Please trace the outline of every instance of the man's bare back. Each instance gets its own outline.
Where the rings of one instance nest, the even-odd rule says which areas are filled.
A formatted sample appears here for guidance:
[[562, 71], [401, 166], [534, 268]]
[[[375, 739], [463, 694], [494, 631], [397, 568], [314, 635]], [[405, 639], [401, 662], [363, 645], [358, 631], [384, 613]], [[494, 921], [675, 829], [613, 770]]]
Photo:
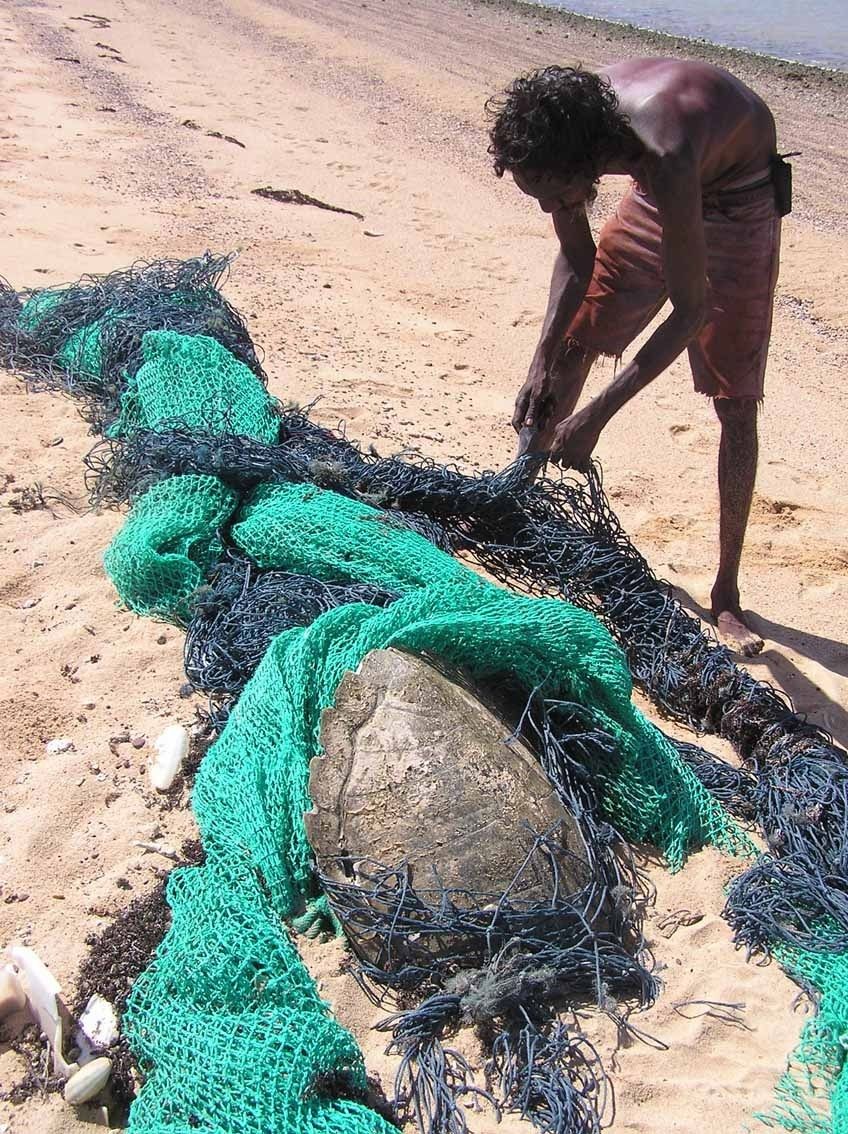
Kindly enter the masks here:
[[773, 116], [763, 100], [726, 70], [698, 62], [660, 58], [631, 60], [608, 67], [604, 73], [618, 97], [620, 108], [628, 118], [632, 129], [650, 152], [661, 153], [677, 145], [680, 135], [686, 137], [692, 146], [699, 166], [702, 187], [709, 192], [741, 185], [763, 175], [776, 148], [776, 134]]

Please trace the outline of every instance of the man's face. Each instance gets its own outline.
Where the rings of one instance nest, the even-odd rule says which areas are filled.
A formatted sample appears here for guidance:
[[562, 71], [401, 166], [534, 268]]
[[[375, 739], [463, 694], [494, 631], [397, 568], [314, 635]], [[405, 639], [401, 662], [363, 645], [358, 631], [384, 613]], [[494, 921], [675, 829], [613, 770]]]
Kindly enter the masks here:
[[537, 200], [541, 209], [546, 213], [553, 213], [562, 210], [573, 210], [593, 199], [594, 182], [585, 177], [570, 178], [559, 174], [517, 169], [512, 169], [512, 175], [515, 183], [521, 191]]

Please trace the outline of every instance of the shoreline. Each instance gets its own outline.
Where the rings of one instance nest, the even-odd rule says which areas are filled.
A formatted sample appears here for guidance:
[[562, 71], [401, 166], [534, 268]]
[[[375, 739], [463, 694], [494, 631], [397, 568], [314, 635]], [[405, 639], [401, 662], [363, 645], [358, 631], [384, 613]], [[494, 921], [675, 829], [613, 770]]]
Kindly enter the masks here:
[[721, 43], [695, 35], [687, 35], [681, 32], [668, 32], [622, 19], [615, 19], [609, 16], [595, 16], [548, 4], [541, 0], [526, 0], [529, 6], [538, 7], [564, 12], [568, 15], [586, 20], [592, 23], [616, 26], [631, 32], [665, 40], [681, 41], [685, 44], [692, 44], [700, 48], [714, 49], [757, 58], [768, 63], [773, 62], [842, 75], [848, 75], [848, 61], [844, 67], [829, 66], [825, 63], [787, 57], [745, 46]]
[[555, 21], [560, 28], [569, 28], [593, 39], [602, 34], [607, 41], [617, 41], [630, 48], [635, 43], [650, 48], [652, 54], [674, 53], [692, 55], [711, 63], [739, 71], [740, 65], [750, 74], [793, 81], [805, 85], [809, 82], [821, 85], [822, 89], [848, 93], [848, 69], [830, 68], [824, 65], [786, 59], [750, 49], [714, 43], [710, 40], [659, 31], [628, 22], [586, 15], [532, 0], [472, 0], [477, 6], [494, 10], [507, 10], [533, 20], [549, 23]]

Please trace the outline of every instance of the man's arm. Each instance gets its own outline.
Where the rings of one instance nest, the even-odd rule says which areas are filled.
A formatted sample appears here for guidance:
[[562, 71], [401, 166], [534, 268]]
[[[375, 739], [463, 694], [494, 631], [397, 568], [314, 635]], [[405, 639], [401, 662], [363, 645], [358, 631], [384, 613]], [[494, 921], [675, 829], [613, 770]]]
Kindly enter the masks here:
[[539, 341], [529, 371], [527, 380], [517, 396], [512, 424], [518, 432], [524, 427], [537, 427], [541, 425], [548, 410], [552, 392], [550, 373], [557, 350], [585, 295], [592, 273], [596, 249], [585, 211], [582, 207], [578, 210], [558, 210], [551, 215], [560, 246], [554, 264], [546, 312]]
[[700, 330], [706, 314], [706, 252], [699, 169], [691, 147], [684, 145], [676, 152], [659, 158], [650, 180], [650, 188], [657, 203], [663, 227], [663, 261], [667, 287], [673, 310], [637, 354], [608, 387], [582, 410], [562, 423], [557, 431], [551, 451], [552, 456], [571, 466], [587, 462], [603, 428], [619, 409], [668, 367]]

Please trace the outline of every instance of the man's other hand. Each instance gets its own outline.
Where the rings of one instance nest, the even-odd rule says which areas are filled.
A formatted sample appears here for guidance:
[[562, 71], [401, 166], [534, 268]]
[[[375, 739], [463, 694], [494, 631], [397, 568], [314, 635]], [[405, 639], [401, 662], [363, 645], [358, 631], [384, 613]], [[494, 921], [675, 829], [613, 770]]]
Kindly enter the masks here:
[[585, 468], [589, 463], [592, 454], [597, 444], [602, 428], [592, 417], [583, 410], [562, 421], [556, 429], [550, 451], [550, 459], [564, 467]]

